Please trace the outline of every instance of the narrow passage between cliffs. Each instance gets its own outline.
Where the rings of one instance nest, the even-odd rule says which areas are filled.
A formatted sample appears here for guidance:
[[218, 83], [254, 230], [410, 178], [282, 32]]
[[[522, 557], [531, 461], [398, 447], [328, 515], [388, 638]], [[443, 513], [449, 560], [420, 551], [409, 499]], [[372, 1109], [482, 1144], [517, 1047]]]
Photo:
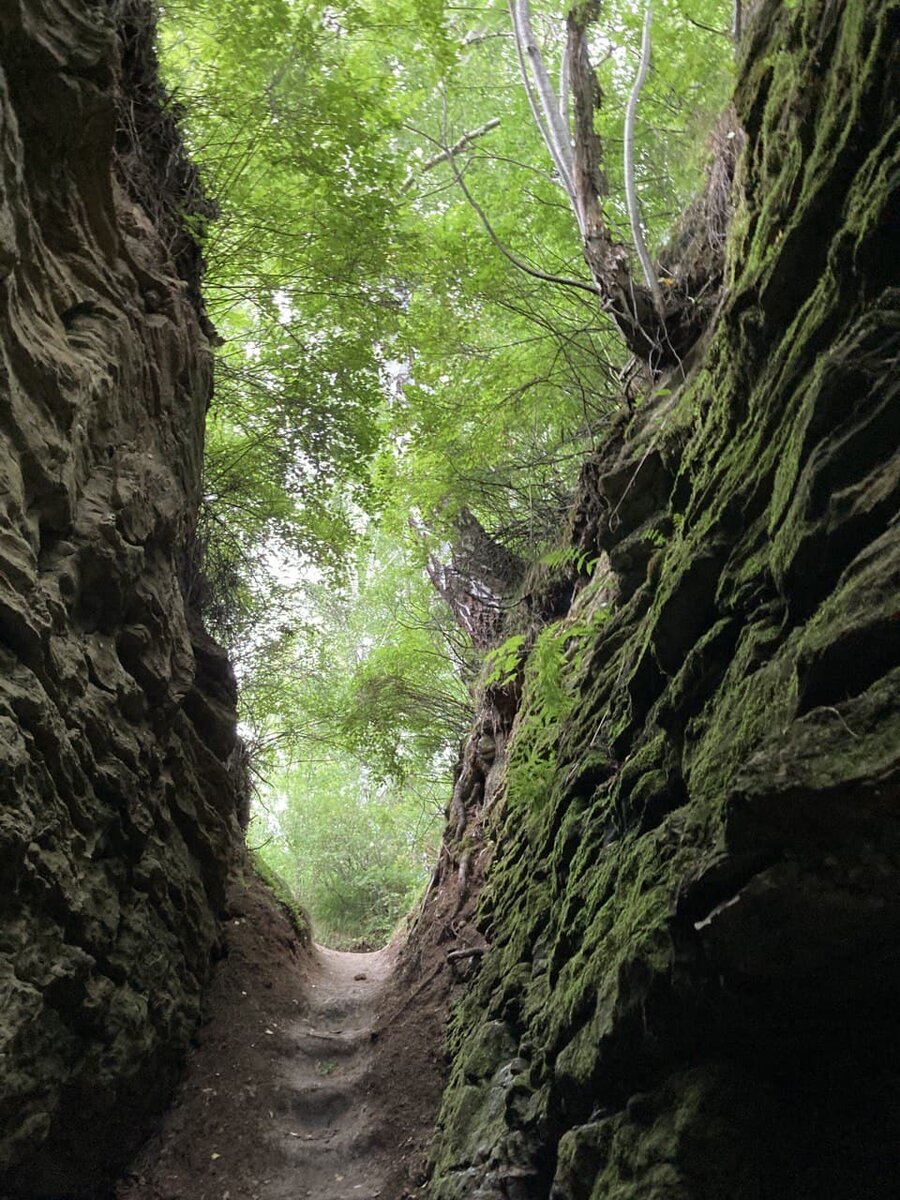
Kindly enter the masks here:
[[317, 945], [304, 946], [263, 887], [254, 882], [247, 888], [233, 889], [227, 955], [218, 968], [210, 995], [209, 1010], [176, 1102], [166, 1113], [159, 1133], [144, 1150], [117, 1191], [120, 1200], [394, 1200], [414, 1194], [423, 1181], [422, 1168], [440, 1091], [442, 1006], [425, 988], [407, 992], [398, 973], [398, 945], [367, 953], [340, 952]]
[[372, 1111], [366, 1080], [377, 1060], [378, 1035], [374, 1023], [395, 956], [391, 947], [372, 953], [343, 952], [316, 946], [309, 981], [309, 1008], [288, 1033], [296, 1039], [297, 1052], [284, 1063], [285, 1105], [273, 1134], [281, 1142], [289, 1162], [283, 1186], [273, 1179], [270, 1188], [271, 1199], [304, 1195], [330, 1200], [358, 1197], [365, 1200], [383, 1195], [384, 1171], [378, 1156], [378, 1113]]

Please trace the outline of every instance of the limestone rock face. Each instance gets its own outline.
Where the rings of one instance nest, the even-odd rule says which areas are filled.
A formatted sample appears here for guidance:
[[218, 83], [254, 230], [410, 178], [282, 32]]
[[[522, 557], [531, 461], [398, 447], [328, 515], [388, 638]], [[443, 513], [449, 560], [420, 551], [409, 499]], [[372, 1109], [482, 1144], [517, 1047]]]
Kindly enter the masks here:
[[[723, 308], [683, 387], [652, 401], [586, 467], [573, 530], [578, 558], [608, 558], [613, 578], [586, 581], [571, 611], [526, 668], [522, 700], [508, 750], [506, 786], [487, 836], [497, 848], [481, 902], [480, 931], [490, 948], [453, 1020], [451, 1073], [433, 1154], [432, 1200], [857, 1200], [896, 1192], [900, 1138], [900, 1048], [896, 1020], [900, 975], [900, 477], [898, 393], [900, 223], [897, 219], [900, 11], [895, 1], [764, 0], [745, 46], [736, 106], [747, 135]], [[559, 673], [540, 686], [553, 652]]]
[[[183, 168], [178, 152], [138, 125], [151, 100], [150, 7], [136, 2], [70, 4], [64, 0], [5, 0], [0, 9], [0, 1191], [17, 1196], [78, 1196], [97, 1186], [127, 1158], [144, 1117], [163, 1100], [198, 1019], [200, 993], [217, 949], [225, 874], [239, 840], [235, 792], [226, 764], [235, 742], [234, 681], [225, 656], [204, 634], [184, 598], [185, 564], [198, 502], [204, 418], [211, 387], [210, 357], [196, 300], [197, 254], [173, 218], [163, 228], [161, 196], [141, 195], [135, 181], [154, 178], [161, 153]], [[169, 218], [186, 200], [169, 196]]]

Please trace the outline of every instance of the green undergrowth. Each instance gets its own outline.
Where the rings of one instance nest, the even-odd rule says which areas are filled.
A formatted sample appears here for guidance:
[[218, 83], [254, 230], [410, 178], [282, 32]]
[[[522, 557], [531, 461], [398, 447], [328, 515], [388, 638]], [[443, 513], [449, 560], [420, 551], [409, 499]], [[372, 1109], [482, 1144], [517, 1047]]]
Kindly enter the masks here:
[[285, 915], [302, 945], [307, 946], [312, 942], [312, 926], [308, 915], [284, 878], [267, 863], [260, 853], [251, 851], [250, 856], [253, 871], [268, 889]]
[[563, 730], [576, 708], [592, 646], [613, 612], [605, 591], [608, 579], [598, 577], [587, 584], [569, 615], [540, 629], [532, 639], [521, 633], [513, 634], [489, 656], [484, 677], [487, 683], [502, 686], [522, 677], [522, 700], [508, 759], [506, 793], [510, 803], [532, 811], [544, 803], [557, 763], [557, 749]]
[[440, 809], [434, 810], [429, 795], [419, 796], [405, 788], [380, 786], [353, 764], [346, 770], [333, 761], [305, 764], [302, 773], [285, 773], [273, 798], [282, 805], [267, 825], [255, 818], [250, 833], [262, 842], [259, 855], [284, 880], [307, 912], [317, 941], [339, 950], [372, 950], [386, 943], [425, 885], [437, 854]]

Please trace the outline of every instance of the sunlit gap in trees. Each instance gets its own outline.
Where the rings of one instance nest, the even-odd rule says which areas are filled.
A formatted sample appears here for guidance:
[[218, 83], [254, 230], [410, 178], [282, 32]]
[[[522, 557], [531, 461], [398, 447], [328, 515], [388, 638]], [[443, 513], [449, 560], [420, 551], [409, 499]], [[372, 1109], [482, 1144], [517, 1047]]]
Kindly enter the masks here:
[[[241, 683], [242, 722], [260, 795], [249, 842], [284, 874], [331, 939], [386, 938], [434, 860], [453, 757], [469, 720], [480, 658], [424, 575], [425, 564], [452, 556], [463, 514], [471, 514], [498, 545], [528, 563], [556, 547], [581, 463], [623, 408], [622, 369], [659, 337], [620, 297], [602, 294], [603, 262], [587, 258], [576, 212], [589, 209], [628, 268], [625, 299], [643, 287], [634, 260], [624, 175], [625, 115], [639, 63], [646, 4], [632, 0], [580, 6], [589, 71], [603, 94], [590, 122], [602, 148], [603, 197], [567, 196], [563, 177], [578, 142], [562, 5], [449, 5], [437, 0], [367, 0], [327, 5], [315, 0], [166, 0], [161, 43], [164, 73], [218, 218], [183, 213], [208, 258], [205, 298], [218, 335], [216, 396], [208, 420], [205, 493], [197, 540], [206, 562], [194, 599], [235, 660]], [[710, 133], [731, 83], [730, 0], [653, 0], [652, 53], [633, 128], [633, 179], [650, 258], [658, 254], [703, 179]], [[534, 54], [547, 68], [543, 111], [524, 84], [515, 10], [530, 17]], [[556, 163], [547, 142], [548, 120], [556, 130]]]

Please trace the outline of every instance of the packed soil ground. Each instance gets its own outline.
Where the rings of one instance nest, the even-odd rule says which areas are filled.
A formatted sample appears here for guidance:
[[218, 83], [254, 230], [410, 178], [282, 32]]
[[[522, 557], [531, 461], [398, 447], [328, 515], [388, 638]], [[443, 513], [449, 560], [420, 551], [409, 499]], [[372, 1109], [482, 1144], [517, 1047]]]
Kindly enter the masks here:
[[227, 955], [219, 965], [209, 995], [206, 1018], [175, 1102], [117, 1190], [117, 1200], [375, 1200], [401, 1200], [415, 1195], [424, 1182], [424, 1166], [443, 1081], [443, 1045], [449, 973], [443, 955], [419, 966], [419, 979], [399, 978], [395, 944], [375, 953], [353, 954], [304, 945], [267, 889], [255, 880], [231, 891]]

